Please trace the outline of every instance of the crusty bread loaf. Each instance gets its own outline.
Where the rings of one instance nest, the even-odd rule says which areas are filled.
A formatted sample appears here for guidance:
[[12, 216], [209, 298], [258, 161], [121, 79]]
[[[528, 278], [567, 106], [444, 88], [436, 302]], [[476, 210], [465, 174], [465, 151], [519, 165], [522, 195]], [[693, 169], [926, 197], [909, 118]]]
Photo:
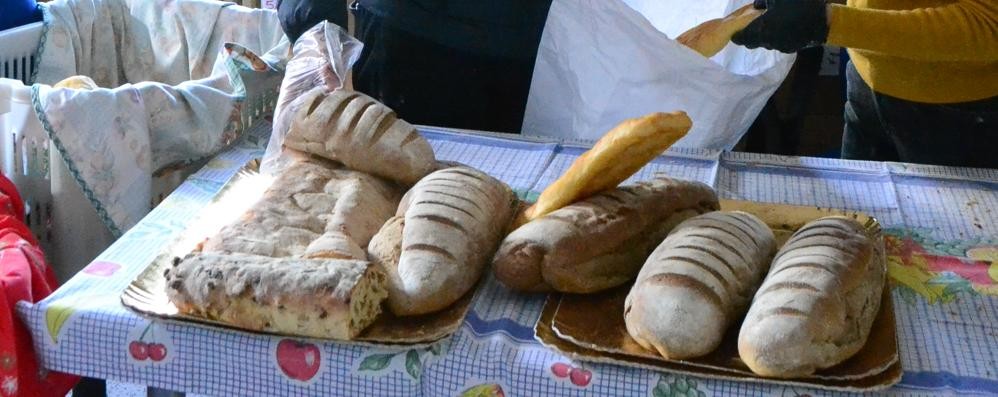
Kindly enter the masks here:
[[324, 160], [313, 159], [297, 161], [278, 176], [259, 201], [237, 221], [224, 227], [218, 234], [209, 238], [202, 246], [202, 251], [252, 254], [274, 257], [290, 257], [301, 256], [315, 258], [366, 259], [364, 248], [383, 223], [394, 213], [401, 196], [401, 189], [391, 183], [361, 172], [340, 168], [334, 163]]
[[586, 198], [600, 192], [614, 188], [631, 176], [677, 141], [686, 135], [692, 126], [690, 118], [683, 112], [653, 113], [640, 118], [626, 120], [604, 135], [592, 148], [576, 159], [566, 172], [542, 192], [535, 203], [526, 210], [515, 222], [516, 226], [541, 217], [564, 206]]
[[504, 239], [493, 261], [497, 279], [507, 286], [517, 290], [540, 292], [552, 290], [575, 293], [589, 293], [621, 285], [634, 278], [647, 257], [675, 225], [688, 218], [704, 212], [718, 209], [718, 200], [713, 189], [702, 183], [672, 179], [660, 176], [648, 181], [613, 189], [561, 208], [545, 216], [517, 228]]
[[305, 93], [304, 105], [295, 115], [284, 142], [286, 147], [310, 153], [340, 162], [352, 169], [368, 173], [409, 185], [413, 184], [433, 170], [435, 165], [434, 154], [428, 142], [409, 123], [397, 118], [392, 110], [368, 96], [358, 92], [347, 90], [336, 90], [327, 94], [321, 86]]
[[370, 260], [384, 268], [388, 277], [389, 292], [388, 307], [396, 315], [418, 315], [443, 309], [461, 297], [475, 285], [492, 255], [511, 216], [516, 200], [510, 188], [503, 183], [477, 170], [467, 167], [452, 167], [434, 172], [418, 182], [403, 198], [395, 217], [388, 221], [371, 241], [368, 250]]
[[728, 327], [744, 313], [750, 298], [761, 282], [775, 248], [775, 237], [769, 227], [758, 218], [748, 213], [737, 212], [712, 212], [689, 219], [681, 224], [660, 244], [641, 269], [635, 284], [626, 298], [624, 316], [628, 333], [642, 346], [656, 351], [667, 359], [683, 359], [701, 356], [715, 350], [720, 343]]
[[879, 307], [885, 276], [884, 264], [878, 261], [873, 241], [860, 224], [846, 217], [828, 217], [811, 222], [799, 229], [778, 252], [766, 279], [756, 294], [739, 334], [738, 347], [739, 355], [754, 373], [772, 377], [793, 377], [804, 376], [839, 363], [856, 353], [864, 345]]
[[705, 57], [710, 58], [722, 50], [730, 41], [734, 34], [743, 29], [765, 11], [763, 10], [755, 9], [751, 3], [736, 10], [727, 16], [706, 21], [677, 36], [676, 41], [692, 49]]
[[384, 273], [366, 261], [348, 260], [321, 260], [269, 257], [235, 254], [205, 254], [197, 253], [175, 261], [174, 266], [165, 272], [168, 296], [180, 312], [220, 321], [247, 329], [325, 338], [351, 339], [372, 323], [381, 311], [380, 305], [387, 295]]

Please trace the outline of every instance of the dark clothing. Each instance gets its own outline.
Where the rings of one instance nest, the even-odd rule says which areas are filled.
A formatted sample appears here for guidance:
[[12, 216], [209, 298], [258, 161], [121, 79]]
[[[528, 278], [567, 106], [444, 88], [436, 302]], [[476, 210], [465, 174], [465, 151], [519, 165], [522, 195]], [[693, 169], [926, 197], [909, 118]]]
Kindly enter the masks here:
[[847, 67], [847, 101], [845, 107], [845, 124], [842, 147], [842, 158], [864, 160], [891, 161], [954, 166], [989, 168], [998, 168], [998, 96], [979, 101], [950, 104], [929, 104], [907, 101], [874, 92], [862, 79], [851, 62]]
[[342, 0], [279, 0], [277, 8], [279, 20], [283, 30], [292, 44], [306, 31], [325, 20], [335, 24], [347, 31], [347, 17], [346, 2]]
[[503, 132], [520, 132], [538, 47], [551, 0], [362, 0], [354, 4], [357, 37], [365, 44], [362, 55], [353, 69], [354, 88], [380, 100], [411, 123]]
[[6, 30], [42, 20], [42, 16], [41, 12], [37, 7], [36, 0], [0, 0], [0, 31]]

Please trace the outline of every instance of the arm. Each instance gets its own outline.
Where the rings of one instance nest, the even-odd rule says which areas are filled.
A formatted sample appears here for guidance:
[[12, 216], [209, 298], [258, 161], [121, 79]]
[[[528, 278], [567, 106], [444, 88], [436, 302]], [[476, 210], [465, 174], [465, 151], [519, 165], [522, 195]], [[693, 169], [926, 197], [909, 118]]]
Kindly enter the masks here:
[[888, 55], [923, 61], [968, 61], [991, 62], [998, 61], [998, 3], [994, 0], [960, 0], [946, 5], [902, 11], [866, 9], [833, 4], [828, 6], [829, 33], [827, 43], [834, 45], [876, 52]]

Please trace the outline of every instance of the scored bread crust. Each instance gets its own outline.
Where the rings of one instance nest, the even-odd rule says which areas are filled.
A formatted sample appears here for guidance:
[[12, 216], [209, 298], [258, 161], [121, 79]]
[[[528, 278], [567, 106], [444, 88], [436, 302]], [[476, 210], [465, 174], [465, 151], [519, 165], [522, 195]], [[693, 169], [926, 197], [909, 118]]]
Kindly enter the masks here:
[[310, 153], [343, 163], [349, 168], [369, 173], [411, 186], [434, 169], [436, 164], [433, 151], [427, 140], [420, 135], [412, 125], [398, 118], [392, 110], [369, 96], [351, 90], [336, 90], [327, 94], [321, 86], [304, 94], [302, 106], [295, 114], [284, 141], [286, 147]]
[[781, 378], [805, 376], [840, 363], [858, 352], [865, 343], [879, 307], [885, 280], [885, 267], [876, 259], [877, 253], [873, 240], [860, 223], [845, 217], [827, 217], [810, 222], [797, 231], [778, 252], [767, 277], [755, 297], [740, 331], [738, 344], [739, 354], [752, 371], [760, 375]]
[[375, 320], [381, 310], [381, 303], [387, 296], [384, 273], [366, 261], [318, 259], [280, 258], [235, 254], [196, 253], [177, 261], [165, 273], [168, 297], [177, 307], [180, 312], [220, 321], [246, 329], [336, 339], [352, 339]]
[[667, 359], [685, 359], [704, 355], [716, 349], [728, 328], [746, 310], [750, 298], [761, 282], [775, 248], [775, 237], [770, 228], [758, 218], [745, 212], [712, 212], [688, 219], [681, 224], [658, 246], [645, 263], [625, 301], [624, 319], [628, 332], [637, 343], [646, 348], [657, 352]]
[[226, 226], [202, 244], [202, 251], [252, 254], [274, 257], [289, 257], [302, 256], [312, 258], [367, 259], [364, 248], [386, 219], [392, 216], [401, 197], [401, 190], [393, 184], [362, 172], [339, 168], [332, 162], [316, 159], [307, 159], [296, 162], [279, 174], [260, 200], [236, 221]]
[[510, 188], [503, 183], [473, 168], [460, 166], [445, 168], [434, 172], [418, 182], [402, 199], [395, 217], [391, 218], [374, 237], [368, 247], [368, 258], [386, 271], [389, 291], [388, 308], [397, 315], [419, 315], [444, 309], [469, 291], [479, 279], [496, 248], [509, 221], [517, 201]]
[[687, 218], [719, 208], [716, 193], [709, 185], [659, 176], [651, 180], [606, 191], [579, 202], [571, 204], [517, 228], [504, 239], [493, 259], [497, 279], [510, 288], [523, 291], [542, 292], [553, 290], [574, 293], [589, 293], [620, 285], [634, 278], [647, 256], [674, 226]]

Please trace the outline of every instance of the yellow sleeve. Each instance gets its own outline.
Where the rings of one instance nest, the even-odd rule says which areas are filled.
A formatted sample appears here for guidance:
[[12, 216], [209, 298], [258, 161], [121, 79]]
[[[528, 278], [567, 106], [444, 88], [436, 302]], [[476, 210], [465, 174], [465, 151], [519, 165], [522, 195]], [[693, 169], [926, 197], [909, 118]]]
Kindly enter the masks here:
[[886, 55], [922, 61], [962, 61], [993, 62], [998, 61], [998, 0], [959, 0], [945, 5], [907, 10], [883, 10], [862, 8], [833, 4], [829, 6], [829, 33], [827, 42], [832, 45], [875, 52]]

